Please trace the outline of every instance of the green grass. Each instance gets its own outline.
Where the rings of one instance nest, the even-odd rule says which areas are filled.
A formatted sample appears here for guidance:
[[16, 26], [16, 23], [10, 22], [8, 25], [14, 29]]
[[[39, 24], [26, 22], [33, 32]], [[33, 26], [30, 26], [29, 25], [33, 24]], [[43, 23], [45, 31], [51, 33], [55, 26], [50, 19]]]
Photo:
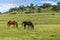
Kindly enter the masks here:
[[[60, 14], [59, 13], [55, 14], [57, 13], [53, 13], [56, 15], [51, 15], [51, 13], [42, 13], [40, 14], [14, 14], [16, 15], [10, 14], [1, 14], [0, 17], [0, 40], [60, 40], [60, 24], [59, 26], [60, 22]], [[34, 30], [28, 29], [23, 29], [23, 26], [20, 24], [25, 20], [31, 20], [33, 23], [35, 27]], [[17, 21], [19, 26], [17, 30], [16, 28], [11, 26], [12, 27], [8, 28], [7, 23], [9, 20], [13, 20]]]
[[[6, 27], [2, 26], [0, 26], [0, 37], [1, 39], [0, 40], [9, 40], [7, 39], [12, 40], [60, 40], [60, 25], [35, 25], [35, 29], [34, 30], [28, 29], [23, 29], [23, 27], [19, 25], [19, 28], [18, 29], [14, 28], [10, 27], [12, 28], [8, 28], [5, 24]], [[52, 37], [52, 35], [53, 35], [53, 36]]]
[[[60, 14], [58, 13], [54, 13], [56, 15], [50, 15], [53, 13], [41, 13], [39, 14], [18, 14], [14, 15], [12, 14], [8, 14], [0, 15], [0, 19], [1, 17], [0, 21], [2, 21], [6, 23], [7, 21], [12, 20], [16, 20], [19, 24], [23, 23], [21, 22], [25, 20], [30, 20], [35, 24], [40, 24], [38, 25], [43, 24], [60, 24]], [[4, 19], [4, 20], [3, 21], [3, 19]]]

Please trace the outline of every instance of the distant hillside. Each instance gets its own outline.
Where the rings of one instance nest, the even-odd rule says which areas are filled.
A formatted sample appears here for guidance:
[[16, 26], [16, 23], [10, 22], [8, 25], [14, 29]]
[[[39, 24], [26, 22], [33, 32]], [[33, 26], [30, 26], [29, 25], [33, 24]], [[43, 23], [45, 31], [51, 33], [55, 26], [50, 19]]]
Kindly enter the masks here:
[[13, 8], [9, 9], [10, 10], [4, 13], [13, 13], [11, 14], [22, 13], [20, 14], [24, 13], [28, 14], [29, 13], [44, 13], [55, 12], [59, 12], [60, 10], [60, 5], [59, 7], [60, 3], [60, 2], [56, 3], [59, 5], [52, 5], [48, 3], [43, 3], [45, 4], [38, 6], [39, 5], [35, 5], [31, 3], [30, 6], [28, 4], [27, 6], [21, 5], [18, 7]]

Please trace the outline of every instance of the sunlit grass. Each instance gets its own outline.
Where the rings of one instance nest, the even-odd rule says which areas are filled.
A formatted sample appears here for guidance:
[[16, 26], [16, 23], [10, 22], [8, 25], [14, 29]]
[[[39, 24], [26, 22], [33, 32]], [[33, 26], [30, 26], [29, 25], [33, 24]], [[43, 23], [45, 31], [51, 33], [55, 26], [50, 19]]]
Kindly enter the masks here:
[[[14, 14], [16, 15], [8, 14], [1, 14], [0, 17], [0, 40], [60, 40], [60, 24], [59, 26], [60, 22], [60, 15], [58, 14], [54, 15], [48, 14]], [[28, 29], [29, 28], [23, 29], [23, 26], [20, 24], [25, 20], [31, 20], [33, 23], [35, 27], [34, 26], [34, 30]], [[10, 26], [12, 27], [8, 28], [7, 23], [9, 20], [14, 20], [18, 22], [18, 29], [14, 27]]]

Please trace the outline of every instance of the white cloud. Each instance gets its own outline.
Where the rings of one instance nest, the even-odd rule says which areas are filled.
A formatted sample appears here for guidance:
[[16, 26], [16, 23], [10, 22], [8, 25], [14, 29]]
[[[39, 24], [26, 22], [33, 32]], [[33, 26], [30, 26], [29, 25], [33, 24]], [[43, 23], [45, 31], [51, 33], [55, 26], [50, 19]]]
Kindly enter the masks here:
[[53, 5], [58, 5], [56, 3], [58, 2], [48, 1], [41, 1], [41, 3], [49, 3]]
[[9, 10], [10, 8], [19, 7], [17, 5], [11, 4], [8, 4], [0, 6], [0, 12], [4, 12]]

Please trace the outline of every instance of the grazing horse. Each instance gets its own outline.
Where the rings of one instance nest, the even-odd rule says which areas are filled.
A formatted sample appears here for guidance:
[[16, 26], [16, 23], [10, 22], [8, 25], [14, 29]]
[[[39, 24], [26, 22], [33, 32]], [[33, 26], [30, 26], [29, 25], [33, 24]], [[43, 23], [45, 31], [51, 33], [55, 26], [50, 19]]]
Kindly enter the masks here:
[[27, 25], [29, 29], [30, 26], [32, 30], [33, 28], [34, 30], [34, 26], [32, 22], [30, 21], [23, 21], [22, 24], [24, 27], [25, 30]]
[[18, 27], [18, 23], [15, 21], [8, 21], [7, 25], [10, 27], [11, 25], [16, 26], [17, 29]]

